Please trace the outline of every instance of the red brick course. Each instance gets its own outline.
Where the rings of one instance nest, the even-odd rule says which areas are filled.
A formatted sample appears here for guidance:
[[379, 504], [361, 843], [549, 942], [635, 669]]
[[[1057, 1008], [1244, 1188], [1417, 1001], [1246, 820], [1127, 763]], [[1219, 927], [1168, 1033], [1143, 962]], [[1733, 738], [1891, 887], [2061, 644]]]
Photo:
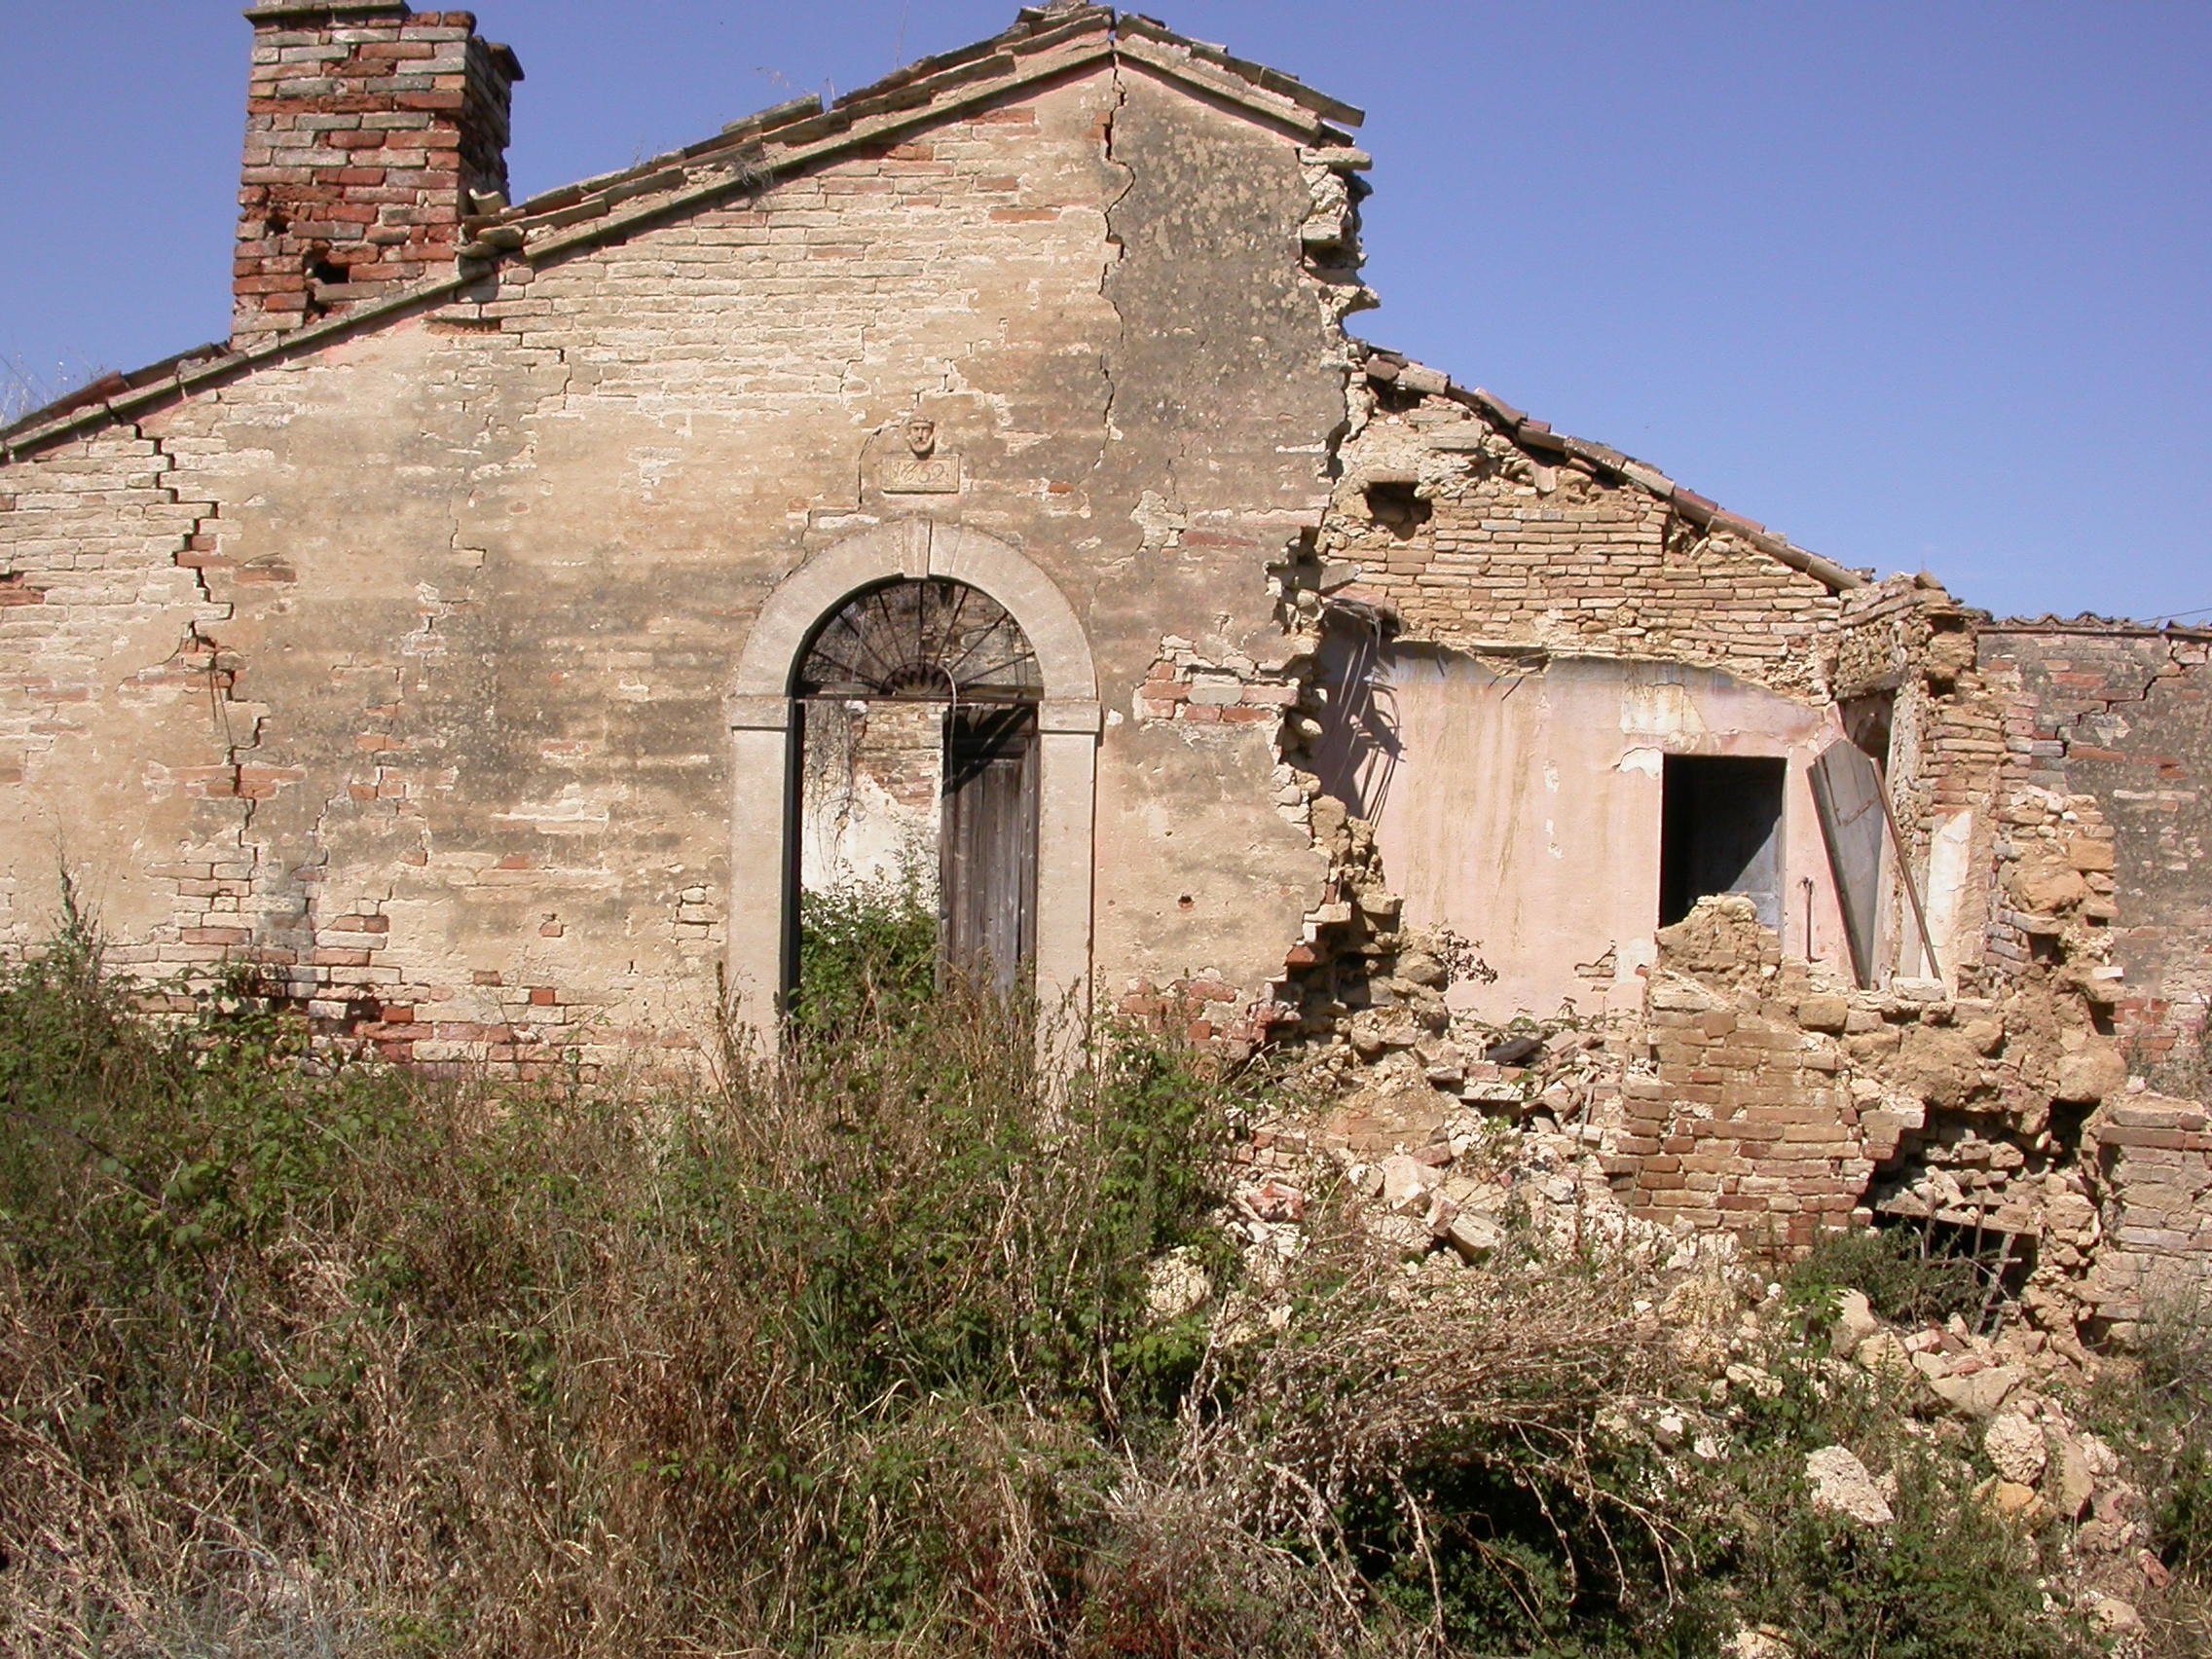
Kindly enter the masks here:
[[256, 19], [234, 277], [233, 343], [242, 347], [327, 315], [386, 288], [433, 275], [453, 259], [470, 192], [503, 195], [511, 84], [521, 76], [510, 53], [474, 37], [472, 15], [457, 12], [330, 19], [297, 15]]

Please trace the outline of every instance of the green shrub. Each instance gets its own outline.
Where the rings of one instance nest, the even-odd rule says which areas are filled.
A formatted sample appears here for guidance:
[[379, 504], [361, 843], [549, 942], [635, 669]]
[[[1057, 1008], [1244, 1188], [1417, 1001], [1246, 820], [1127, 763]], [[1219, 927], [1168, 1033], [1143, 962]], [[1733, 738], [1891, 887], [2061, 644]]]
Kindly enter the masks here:
[[[0, 1139], [0, 1370], [9, 1423], [0, 1447], [0, 1651], [48, 1653], [180, 1650], [214, 1629], [280, 1644], [341, 1626], [443, 1652], [628, 1654], [670, 1642], [808, 1651], [845, 1634], [942, 1640], [951, 1647], [1018, 1590], [1031, 1635], [1066, 1620], [1115, 1470], [1170, 1436], [1204, 1340], [1152, 1318], [1144, 1295], [1150, 1258], [1188, 1245], [1227, 1268], [1205, 1212], [1230, 1099], [1165, 1051], [1119, 1042], [1073, 1079], [1047, 1086], [1019, 1010], [947, 992], [926, 1021], [863, 1011], [851, 1028], [696, 1089], [640, 1102], [588, 1089], [436, 1085], [366, 1066], [302, 1067], [299, 1027], [239, 993], [169, 1024], [141, 1018], [82, 926], [0, 982], [0, 1070], [10, 1132]], [[352, 1598], [310, 1629], [292, 1616], [336, 1583]]]
[[[1907, 1428], [1913, 1387], [1825, 1357], [1820, 1317], [1808, 1317], [1793, 1331], [1785, 1328], [1761, 1367], [1775, 1385], [1738, 1398], [1728, 1457], [1712, 1473], [1703, 1554], [1728, 1584], [1730, 1602], [1744, 1620], [1786, 1629], [1798, 1659], [1855, 1659], [1869, 1652], [1901, 1659], [2067, 1659], [2093, 1652], [2074, 1621], [2053, 1617], [2044, 1605], [2038, 1544], [2002, 1521], [1982, 1496], [1983, 1470]], [[1832, 1444], [1850, 1447], [1871, 1471], [1888, 1476], [1893, 1523], [1873, 1529], [1812, 1505], [1804, 1472], [1807, 1455]]]
[[1885, 1319], [1905, 1324], [1940, 1322], [1955, 1314], [1972, 1321], [1980, 1317], [1988, 1288], [1982, 1266], [1971, 1256], [1947, 1250], [1926, 1232], [1895, 1226], [1825, 1233], [1788, 1274], [1785, 1287], [1798, 1303], [1832, 1302], [1834, 1292], [1851, 1287], [1864, 1293], [1872, 1310]]
[[1899, 1442], [1891, 1464], [1897, 1487], [1894, 1524], [1873, 1530], [1811, 1505], [1800, 1484], [1751, 1485], [1756, 1505], [1728, 1565], [1746, 1616], [1786, 1629], [1798, 1659], [1855, 1659], [1875, 1652], [1887, 1659], [2062, 1659], [2093, 1650], [2070, 1624], [2046, 1616], [2037, 1579], [2038, 1554], [2032, 1541], [2011, 1530], [1974, 1494], [1972, 1475], [1916, 1444]]
[[868, 1022], [898, 1021], [913, 1016], [933, 1000], [939, 983], [939, 921], [913, 870], [900, 876], [849, 881], [800, 895], [798, 981], [793, 1001], [793, 1021], [801, 1037], [849, 1037]]

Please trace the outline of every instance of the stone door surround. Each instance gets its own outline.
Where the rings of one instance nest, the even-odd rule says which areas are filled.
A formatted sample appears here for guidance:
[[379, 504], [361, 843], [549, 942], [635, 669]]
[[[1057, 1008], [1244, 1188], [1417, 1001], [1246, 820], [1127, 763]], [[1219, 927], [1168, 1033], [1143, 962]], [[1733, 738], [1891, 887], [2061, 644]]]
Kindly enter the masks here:
[[1035, 969], [1041, 1004], [1083, 1024], [1088, 1012], [1093, 896], [1093, 815], [1101, 715], [1094, 663], [1081, 622], [1065, 596], [1045, 572], [1010, 544], [977, 531], [914, 517], [857, 534], [823, 550], [784, 577], [765, 601], [742, 649], [728, 701], [733, 789], [726, 973], [738, 1021], [772, 1048], [786, 980], [787, 905], [794, 902], [788, 870], [794, 825], [791, 804], [795, 671], [815, 628], [857, 591], [884, 580], [948, 577], [977, 587], [1004, 608], [1026, 634], [1042, 674]]

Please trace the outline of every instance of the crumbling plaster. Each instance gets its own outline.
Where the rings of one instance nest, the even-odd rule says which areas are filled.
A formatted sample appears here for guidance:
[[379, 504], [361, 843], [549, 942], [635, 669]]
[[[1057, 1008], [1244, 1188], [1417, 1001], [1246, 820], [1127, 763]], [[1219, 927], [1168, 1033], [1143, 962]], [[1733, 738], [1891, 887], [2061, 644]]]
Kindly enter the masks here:
[[1788, 763], [1784, 808], [1782, 940], [1785, 950], [1850, 972], [1834, 886], [1806, 774], [1812, 758], [1839, 734], [1832, 712], [1784, 698], [1717, 670], [1604, 658], [1564, 657], [1534, 672], [1433, 648], [1402, 647], [1389, 654], [1383, 689], [1400, 756], [1393, 766], [1372, 765], [1352, 798], [1371, 803], [1382, 864], [1402, 895], [1409, 927], [1449, 930], [1470, 940], [1496, 977], [1455, 986], [1452, 1005], [1500, 1025], [1521, 1013], [1611, 1013], [1640, 1005], [1659, 920], [1662, 769], [1667, 755], [1780, 757]]

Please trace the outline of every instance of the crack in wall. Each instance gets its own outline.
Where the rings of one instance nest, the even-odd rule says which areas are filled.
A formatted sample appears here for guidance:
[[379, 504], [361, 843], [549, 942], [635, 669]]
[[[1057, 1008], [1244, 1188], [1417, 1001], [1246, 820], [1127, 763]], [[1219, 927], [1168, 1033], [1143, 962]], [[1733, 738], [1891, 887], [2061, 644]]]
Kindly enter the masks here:
[[2052, 725], [2049, 738], [2062, 746], [2062, 758], [2070, 758], [2073, 745], [2080, 740], [2083, 723], [2102, 715], [2110, 715], [2125, 705], [2146, 705], [2162, 682], [2185, 676], [2194, 665], [2181, 655], [2182, 641], [2167, 639], [2158, 642], [2165, 649], [2165, 659], [2152, 670], [2139, 691], [2109, 694], [2091, 693], [2100, 708], [2083, 708]]
[[1117, 214], [1136, 184], [1135, 168], [1115, 154], [1116, 126], [1128, 97], [1118, 57], [1109, 70], [1114, 101], [1100, 120], [1102, 157], [1109, 167], [1122, 170], [1122, 186], [1108, 198], [1103, 207], [1108, 254], [1101, 262], [1100, 296], [1115, 317], [1115, 343], [1099, 355], [1099, 375], [1105, 387], [1099, 468], [1105, 465], [1106, 447], [1120, 435], [1114, 422], [1118, 388], [1113, 358], [1127, 339], [1127, 322], [1113, 295], [1113, 278], [1122, 262], [1124, 244], [1116, 228]]
[[[220, 615], [195, 616], [187, 621], [183, 643], [170, 658], [204, 656], [210, 718], [222, 724], [227, 760], [237, 790], [242, 753], [258, 746], [261, 717], [255, 715], [249, 738], [241, 744], [232, 720], [232, 706], [244, 707], [236, 694], [238, 658], [226, 649], [211, 627], [236, 618], [236, 604], [218, 598], [207, 581], [205, 564], [192, 556], [216, 554], [219, 547], [220, 502], [207, 500], [205, 512], [196, 513], [179, 546], [171, 551], [172, 567], [188, 571], [203, 607]], [[124, 428], [151, 447], [163, 465], [160, 477], [173, 480], [180, 465], [161, 436], [132, 422]], [[203, 503], [187, 502], [173, 481], [157, 485], [172, 505], [196, 507]]]

